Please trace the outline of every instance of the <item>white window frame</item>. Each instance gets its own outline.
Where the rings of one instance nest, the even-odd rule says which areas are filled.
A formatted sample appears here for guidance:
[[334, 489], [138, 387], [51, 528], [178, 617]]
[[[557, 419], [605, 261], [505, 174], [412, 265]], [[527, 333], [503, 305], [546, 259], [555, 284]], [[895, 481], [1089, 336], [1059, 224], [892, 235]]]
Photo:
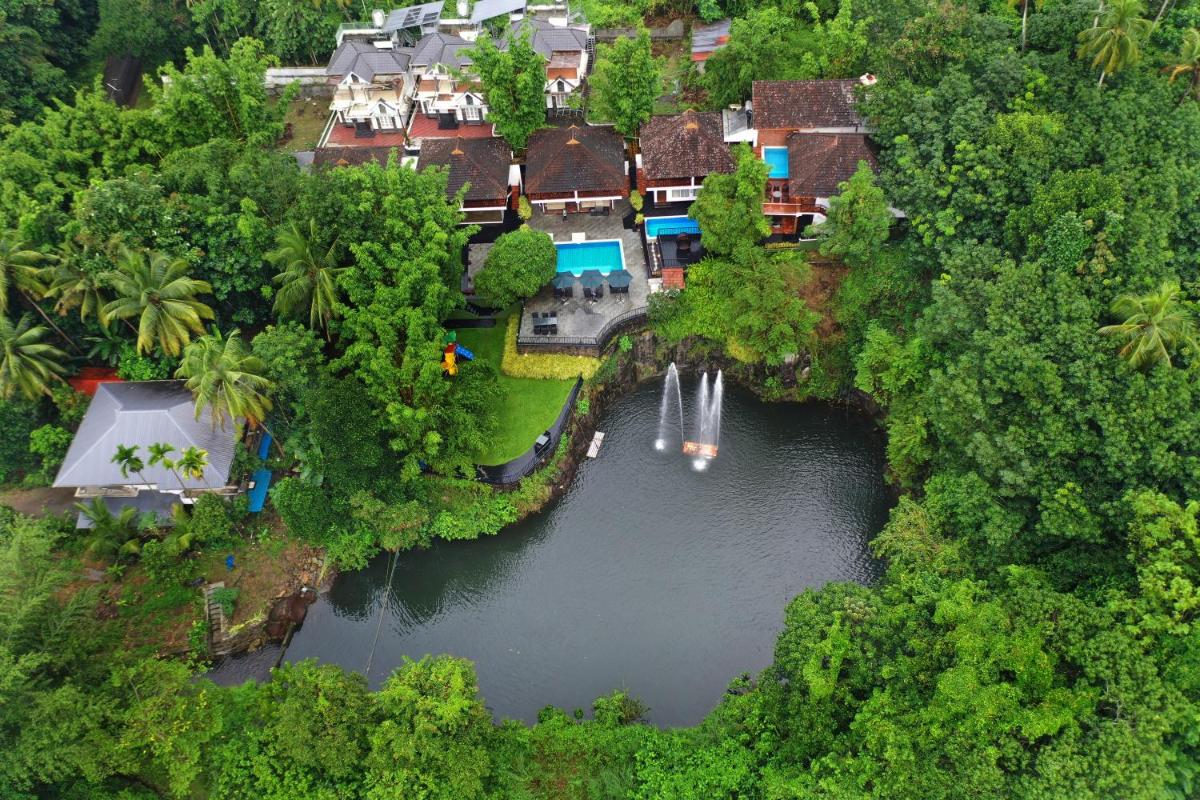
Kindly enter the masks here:
[[675, 202], [694, 201], [698, 195], [698, 191], [700, 187], [692, 186], [693, 187], [669, 188], [666, 190], [668, 202]]

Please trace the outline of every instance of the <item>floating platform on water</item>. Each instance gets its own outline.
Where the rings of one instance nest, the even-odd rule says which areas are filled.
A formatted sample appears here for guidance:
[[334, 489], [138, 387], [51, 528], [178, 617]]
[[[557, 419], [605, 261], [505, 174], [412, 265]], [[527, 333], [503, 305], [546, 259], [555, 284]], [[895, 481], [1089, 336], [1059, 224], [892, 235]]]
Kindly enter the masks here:
[[588, 448], [587, 455], [590, 458], [597, 458], [604, 439], [605, 433], [597, 431], [594, 435], [593, 439]]
[[716, 458], [718, 451], [717, 445], [690, 441], [683, 442], [683, 453], [690, 456], [699, 456], [707, 458]]

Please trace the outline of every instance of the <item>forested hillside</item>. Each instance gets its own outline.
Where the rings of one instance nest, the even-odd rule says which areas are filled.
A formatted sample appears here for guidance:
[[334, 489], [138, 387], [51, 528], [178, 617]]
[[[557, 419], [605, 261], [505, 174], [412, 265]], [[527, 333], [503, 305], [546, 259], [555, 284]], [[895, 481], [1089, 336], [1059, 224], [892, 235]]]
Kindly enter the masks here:
[[[733, 17], [731, 39], [684, 88], [709, 110], [748, 99], [751, 80], [877, 76], [859, 92], [881, 159], [877, 187], [904, 216], [886, 242], [840, 252], [849, 270], [832, 304], [838, 332], [817, 338], [814, 315], [797, 302], [788, 258], [733, 246], [654, 319], [664, 339], [704, 338], [714, 347], [751, 343], [767, 375], [799, 340], [812, 359], [812, 394], [833, 399], [864, 391], [880, 404], [899, 501], [873, 547], [888, 566], [878, 585], [832, 584], [791, 601], [770, 669], [734, 681], [724, 700], [699, 727], [665, 730], [642, 723], [643, 707], [620, 691], [597, 700], [591, 720], [548, 708], [537, 725], [493, 724], [469, 662], [443, 655], [405, 664], [375, 693], [361, 676], [311, 664], [284, 666], [270, 683], [225, 690], [195, 677], [188, 662], [156, 659], [96, 620], [94, 588], [79, 588], [76, 533], [67, 522], [2, 514], [0, 532], [0, 795], [17, 798], [475, 798], [979, 798], [1180, 800], [1200, 795], [1200, 390], [1195, 301], [1200, 297], [1200, 3], [1171, 0], [1147, 9], [1133, 0], [744, 2], [591, 4], [598, 20]], [[369, 11], [283, 1], [177, 4], [139, 53], [171, 74], [171, 86], [147, 88], [149, 107], [118, 110], [82, 66], [90, 52], [109, 53], [139, 4], [102, 0], [99, 5], [0, 2], [0, 206], [0, 387], [0, 474], [8, 481], [53, 470], [66, 444], [30, 445], [34, 429], [71, 427], [71, 399], [55, 388], [66, 363], [90, 350], [132, 378], [171, 376], [190, 337], [217, 348], [237, 326], [257, 333], [240, 344], [270, 378], [287, 453], [300, 465], [271, 495], [292, 532], [354, 567], [376, 551], [495, 532], [527, 497], [491, 494], [470, 479], [471, 455], [495, 424], [486, 369], [447, 384], [439, 366], [444, 321], [457, 307], [464, 229], [445, 195], [445, 174], [369, 166], [305, 174], [276, 149], [284, 110], [259, 88], [269, 63], [324, 61], [336, 23]], [[117, 303], [158, 259], [178, 266], [206, 311], [155, 329]], [[288, 265], [314, 256], [337, 290], [287, 303]], [[769, 291], [717, 306], [705, 288], [769, 275]], [[853, 213], [835, 220], [852, 239]]]

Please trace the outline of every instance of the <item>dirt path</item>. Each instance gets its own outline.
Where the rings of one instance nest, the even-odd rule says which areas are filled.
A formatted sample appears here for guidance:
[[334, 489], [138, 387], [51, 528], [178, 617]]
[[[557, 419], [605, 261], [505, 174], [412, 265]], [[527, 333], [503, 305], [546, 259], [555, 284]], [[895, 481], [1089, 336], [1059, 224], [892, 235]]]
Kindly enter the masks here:
[[43, 487], [30, 489], [11, 489], [0, 493], [0, 505], [7, 505], [23, 515], [38, 517], [61, 513], [72, 509], [75, 502], [74, 489], [68, 488], [58, 489]]

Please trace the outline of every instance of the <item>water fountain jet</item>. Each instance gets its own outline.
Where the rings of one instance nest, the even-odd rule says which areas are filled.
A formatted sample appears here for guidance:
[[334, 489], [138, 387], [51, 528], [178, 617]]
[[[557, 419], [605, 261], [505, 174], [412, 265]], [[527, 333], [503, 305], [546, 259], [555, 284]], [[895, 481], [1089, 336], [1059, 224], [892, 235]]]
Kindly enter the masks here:
[[[673, 404], [677, 411], [679, 422], [679, 436], [682, 441], [684, 435], [682, 402], [677, 367], [673, 362], [669, 365], [664, 383], [664, 387], [660, 410], [658, 432], [654, 445], [656, 450], [663, 451], [667, 448], [669, 420]], [[674, 403], [670, 402], [674, 397]]]

